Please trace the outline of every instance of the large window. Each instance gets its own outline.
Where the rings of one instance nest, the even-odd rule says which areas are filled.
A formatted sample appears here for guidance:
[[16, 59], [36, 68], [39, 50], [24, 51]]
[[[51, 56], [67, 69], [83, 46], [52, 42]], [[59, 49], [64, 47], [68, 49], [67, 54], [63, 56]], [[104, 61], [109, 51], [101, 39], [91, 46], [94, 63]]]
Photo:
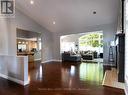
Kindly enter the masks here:
[[[103, 52], [102, 48], [103, 50], [103, 33], [89, 33], [87, 34], [86, 34], [83, 36], [79, 38], [79, 47], [80, 51], [90, 50]], [[99, 50], [100, 49], [102, 50]]]

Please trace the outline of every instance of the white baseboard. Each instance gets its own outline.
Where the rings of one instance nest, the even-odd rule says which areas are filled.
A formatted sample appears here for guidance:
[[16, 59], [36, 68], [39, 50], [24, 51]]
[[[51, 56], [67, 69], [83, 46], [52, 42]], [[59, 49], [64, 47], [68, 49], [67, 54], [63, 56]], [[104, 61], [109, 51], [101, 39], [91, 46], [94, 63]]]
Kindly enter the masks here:
[[41, 58], [39, 59], [34, 59], [34, 61], [38, 61], [42, 59]]
[[17, 83], [23, 85], [24, 85], [24, 86], [29, 84], [29, 81], [24, 81], [14, 78], [8, 76], [3, 74], [0, 74], [0, 77], [4, 78]]
[[128, 95], [128, 90], [127, 87], [128, 89], [128, 84], [126, 80], [125, 81], [125, 89], [124, 90], [126, 95]]
[[125, 91], [125, 95], [128, 95], [128, 93], [126, 89], [126, 86], [124, 90]]
[[54, 61], [52, 60], [49, 60], [45, 61], [40, 62], [42, 63], [46, 63]]
[[56, 62], [62, 62], [62, 60], [59, 60], [54, 59], [50, 60], [40, 62], [42, 63], [54, 62], [52, 61]]
[[62, 62], [62, 60], [53, 59], [53, 61], [58, 62]]

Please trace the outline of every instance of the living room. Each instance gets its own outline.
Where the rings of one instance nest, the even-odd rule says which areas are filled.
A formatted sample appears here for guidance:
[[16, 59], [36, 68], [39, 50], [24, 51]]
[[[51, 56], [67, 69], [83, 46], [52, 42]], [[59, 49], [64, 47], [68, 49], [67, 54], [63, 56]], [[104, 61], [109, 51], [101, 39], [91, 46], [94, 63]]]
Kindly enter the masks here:
[[[62, 59], [63, 61], [67, 59], [65, 59], [63, 57], [65, 52], [66, 53], [70, 53], [70, 54], [75, 56], [77, 55], [79, 60], [76, 61], [87, 61], [96, 62], [100, 61], [98, 62], [103, 62], [103, 33], [101, 32], [90, 32], [88, 33], [73, 34], [69, 35], [61, 36], [60, 39], [61, 52], [59, 53], [62, 53]], [[71, 59], [72, 58], [69, 58], [69, 62]], [[81, 57], [82, 59], [82, 60], [80, 59]], [[68, 57], [67, 60], [68, 61]]]
[[[124, 17], [122, 9], [127, 7], [121, 7], [127, 4], [119, 0], [63, 0], [53, 0], [55, 1], [47, 0], [17, 0], [14, 2], [9, 4], [14, 4], [15, 11], [13, 17], [7, 14], [5, 14], [9, 16], [1, 15], [0, 16], [4, 16], [0, 20], [0, 83], [0, 95], [63, 95], [85, 95], [124, 95], [124, 93], [127, 93], [127, 73], [128, 71], [126, 70], [124, 75], [124, 68], [127, 68], [127, 65], [123, 64], [123, 69], [121, 68], [121, 78], [123, 86], [122, 88], [117, 88], [121, 85], [116, 84], [118, 80], [115, 74], [117, 75], [119, 71], [119, 66], [116, 64], [117, 58], [114, 54], [114, 62], [111, 64], [109, 61], [109, 50], [111, 45], [110, 43], [114, 41], [114, 44], [120, 40], [115, 40], [115, 36], [123, 37], [124, 40], [124, 32], [127, 36], [127, 33], [123, 26], [122, 18]], [[35, 61], [35, 67], [29, 71], [29, 64], [28, 55], [22, 56], [17, 56], [17, 29], [24, 30], [28, 32], [30, 31], [34, 33], [41, 33], [40, 36], [41, 47], [40, 51], [41, 55], [39, 59], [41, 59], [41, 62]], [[123, 55], [125, 54], [124, 47], [124, 41], [121, 40], [121, 48], [118, 48], [120, 45], [119, 43], [113, 45], [113, 48], [121, 49], [121, 53], [117, 52], [123, 57], [120, 62], [119, 59], [119, 63], [125, 62], [124, 57], [126, 58], [126, 62], [127, 64], [127, 57]], [[112, 78], [117, 81], [111, 84], [117, 87], [112, 87], [109, 85], [106, 86], [102, 84], [104, 81], [104, 76], [106, 76], [106, 72], [111, 73], [111, 71], [115, 73], [110, 76], [112, 77], [107, 76], [110, 84]], [[62, 53], [72, 52], [76, 56], [75, 60], [80, 62], [71, 61], [73, 59], [68, 57], [69, 60], [63, 61]], [[87, 40], [91, 36], [92, 40], [92, 33], [96, 34], [96, 32], [100, 34], [100, 36], [94, 38], [94, 44], [91, 40]], [[77, 41], [75, 37], [70, 37], [77, 35]], [[68, 43], [68, 39], [73, 40]], [[95, 40], [99, 39], [99, 42], [95, 41]], [[60, 42], [64, 39], [64, 43]], [[23, 49], [26, 46], [22, 45]], [[113, 49], [116, 51], [120, 51], [120, 50]], [[126, 55], [128, 54], [126, 48]], [[88, 38], [86, 35], [90, 35]], [[21, 42], [18, 40], [19, 44]], [[13, 7], [9, 8], [12, 9]]]

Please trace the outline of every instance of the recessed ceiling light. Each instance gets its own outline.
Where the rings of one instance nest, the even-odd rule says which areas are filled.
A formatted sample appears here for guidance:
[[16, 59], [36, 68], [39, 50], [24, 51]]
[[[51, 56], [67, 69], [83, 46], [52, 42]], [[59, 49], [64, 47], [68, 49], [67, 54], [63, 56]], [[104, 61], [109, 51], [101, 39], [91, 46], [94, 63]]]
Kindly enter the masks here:
[[54, 26], [56, 23], [54, 20], [53, 22]]
[[28, 44], [28, 42], [25, 43]]
[[30, 0], [30, 4], [32, 4], [33, 6], [34, 2], [33, 0], [32, 0]]
[[98, 12], [94, 11], [93, 10], [93, 14], [96, 14]]
[[20, 44], [21, 44], [21, 42], [17, 42]]

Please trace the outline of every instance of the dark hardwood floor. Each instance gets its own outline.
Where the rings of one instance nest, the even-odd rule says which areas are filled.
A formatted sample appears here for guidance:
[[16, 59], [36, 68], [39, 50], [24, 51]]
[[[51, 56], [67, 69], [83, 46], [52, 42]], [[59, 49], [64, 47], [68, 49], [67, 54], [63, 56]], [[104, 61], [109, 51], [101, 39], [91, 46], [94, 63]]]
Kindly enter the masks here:
[[24, 87], [15, 83], [2, 78], [0, 78], [0, 95], [125, 95], [123, 90], [111, 88], [107, 87], [104, 87], [101, 85], [102, 83], [103, 76], [106, 68], [107, 69], [109, 68], [105, 66], [104, 66], [100, 63], [76, 63], [66, 62], [62, 63], [56, 62], [52, 62], [50, 63], [42, 64], [36, 63], [36, 67], [35, 68], [30, 70], [29, 75], [30, 84]]

